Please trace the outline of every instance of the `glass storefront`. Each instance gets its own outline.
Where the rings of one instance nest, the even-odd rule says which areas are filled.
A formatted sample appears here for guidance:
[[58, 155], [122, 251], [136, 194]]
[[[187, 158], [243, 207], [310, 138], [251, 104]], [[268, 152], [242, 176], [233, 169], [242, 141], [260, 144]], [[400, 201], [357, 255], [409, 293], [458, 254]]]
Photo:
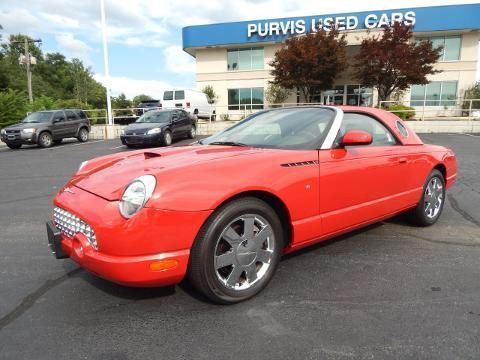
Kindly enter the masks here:
[[343, 85], [335, 86], [334, 89], [322, 92], [322, 103], [328, 105], [340, 105], [363, 106], [371, 106], [373, 101], [373, 92], [372, 88], [368, 88], [358, 84], [353, 85]]

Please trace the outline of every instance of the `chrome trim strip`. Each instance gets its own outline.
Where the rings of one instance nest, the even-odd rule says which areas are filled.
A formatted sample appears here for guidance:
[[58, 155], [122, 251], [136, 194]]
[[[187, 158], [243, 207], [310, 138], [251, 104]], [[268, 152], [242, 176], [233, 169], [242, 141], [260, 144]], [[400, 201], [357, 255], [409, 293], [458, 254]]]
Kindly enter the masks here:
[[325, 108], [330, 108], [334, 110], [336, 114], [331, 127], [330, 128], [329, 132], [320, 148], [322, 150], [327, 149], [331, 149], [339, 130], [343, 119], [343, 114], [344, 114], [343, 110], [337, 107], [329, 106], [321, 106]]

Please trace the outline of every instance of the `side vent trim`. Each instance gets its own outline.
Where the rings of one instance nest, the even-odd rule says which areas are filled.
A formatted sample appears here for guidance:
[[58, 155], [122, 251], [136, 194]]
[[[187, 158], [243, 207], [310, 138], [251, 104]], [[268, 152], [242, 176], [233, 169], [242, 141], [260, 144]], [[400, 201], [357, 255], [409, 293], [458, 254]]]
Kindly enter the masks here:
[[320, 161], [316, 160], [311, 160], [309, 161], [298, 162], [290, 163], [285, 163], [280, 165], [280, 166], [285, 167], [294, 167], [303, 166], [314, 165], [318, 165]]

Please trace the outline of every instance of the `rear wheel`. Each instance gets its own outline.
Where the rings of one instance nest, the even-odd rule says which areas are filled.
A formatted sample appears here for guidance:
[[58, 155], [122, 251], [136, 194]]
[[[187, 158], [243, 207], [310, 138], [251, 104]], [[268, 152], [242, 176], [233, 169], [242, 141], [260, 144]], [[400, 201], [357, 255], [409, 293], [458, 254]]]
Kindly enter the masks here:
[[420, 226], [429, 226], [434, 224], [440, 216], [443, 210], [445, 199], [445, 180], [441, 172], [435, 169], [428, 176], [423, 189], [423, 194], [421, 199], [416, 208], [411, 213], [412, 219], [414, 223]]
[[216, 115], [215, 111], [214, 111], [211, 116], [211, 121], [216, 121]]
[[47, 132], [44, 132], [40, 134], [38, 140], [38, 145], [43, 148], [47, 148], [52, 146], [53, 143], [53, 139], [51, 134]]
[[81, 142], [87, 142], [89, 138], [89, 133], [87, 129], [85, 128], [81, 128], [79, 131], [77, 139]]
[[21, 142], [20, 144], [9, 143], [6, 143], [7, 146], [11, 149], [18, 149], [22, 146]]
[[202, 293], [211, 300], [218, 303], [227, 304], [237, 303], [252, 297], [264, 289], [274, 274], [281, 257], [283, 246], [283, 234], [280, 221], [274, 210], [267, 203], [255, 198], [244, 198], [229, 203], [217, 210], [200, 231], [195, 241], [191, 254], [188, 276], [192, 284]]
[[162, 140], [161, 142], [163, 146], [170, 146], [172, 143], [172, 135], [170, 131], [168, 130], [166, 130], [163, 134]]

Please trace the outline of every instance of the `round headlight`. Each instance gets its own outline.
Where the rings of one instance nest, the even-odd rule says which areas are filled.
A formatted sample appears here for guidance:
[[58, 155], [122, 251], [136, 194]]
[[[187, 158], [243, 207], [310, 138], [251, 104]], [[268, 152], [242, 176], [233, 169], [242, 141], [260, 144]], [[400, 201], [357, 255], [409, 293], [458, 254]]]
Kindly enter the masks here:
[[134, 180], [129, 184], [125, 190], [119, 203], [119, 209], [121, 214], [126, 218], [130, 218], [134, 216], [137, 212], [141, 210], [152, 195], [156, 185], [156, 180], [154, 176], [150, 175], [144, 175]]
[[5, 129], [1, 129], [0, 133], [3, 135], [6, 135], [6, 130]]

